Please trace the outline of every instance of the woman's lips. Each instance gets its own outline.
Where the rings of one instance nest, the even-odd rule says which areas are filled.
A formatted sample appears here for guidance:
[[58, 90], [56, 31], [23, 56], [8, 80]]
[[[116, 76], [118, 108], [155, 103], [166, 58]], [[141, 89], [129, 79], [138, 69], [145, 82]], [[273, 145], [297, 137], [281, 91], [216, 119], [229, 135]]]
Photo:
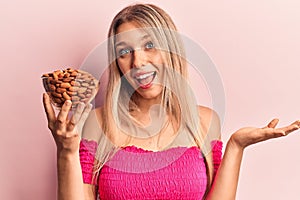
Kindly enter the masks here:
[[156, 72], [154, 71], [150, 72], [144, 73], [139, 73], [134, 76], [135, 79], [139, 86], [140, 87], [143, 89], [147, 89], [151, 87], [153, 81], [156, 75]]

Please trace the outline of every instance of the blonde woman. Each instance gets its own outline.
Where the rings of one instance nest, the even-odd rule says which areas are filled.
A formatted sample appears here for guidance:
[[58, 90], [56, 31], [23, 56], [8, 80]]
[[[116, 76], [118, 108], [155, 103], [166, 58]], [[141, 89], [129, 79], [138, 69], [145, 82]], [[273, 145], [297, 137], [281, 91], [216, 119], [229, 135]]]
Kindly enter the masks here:
[[273, 120], [264, 128], [243, 128], [233, 133], [227, 144], [222, 158], [222, 144], [220, 136], [220, 124], [218, 115], [211, 109], [197, 105], [187, 81], [187, 66], [183, 46], [174, 24], [169, 15], [159, 7], [149, 4], [136, 4], [127, 7], [120, 11], [112, 21], [108, 36], [109, 74], [104, 106], [92, 110], [92, 106], [80, 104], [75, 112], [70, 116], [71, 101], [66, 101], [58, 115], [56, 116], [50, 103], [48, 95], [44, 94], [43, 101], [48, 121], [48, 125], [54, 137], [57, 147], [58, 199], [86, 200], [107, 199], [203, 199], [231, 200], [235, 198], [240, 167], [244, 149], [249, 145], [273, 138], [284, 136], [299, 128], [300, 122], [297, 121], [285, 127], [277, 128], [278, 119]]

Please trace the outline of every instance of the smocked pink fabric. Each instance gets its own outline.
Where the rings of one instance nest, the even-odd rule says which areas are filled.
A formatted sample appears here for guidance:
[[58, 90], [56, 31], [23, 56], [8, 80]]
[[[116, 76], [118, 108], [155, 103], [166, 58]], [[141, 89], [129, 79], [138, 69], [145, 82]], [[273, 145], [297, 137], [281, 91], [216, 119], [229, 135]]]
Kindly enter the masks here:
[[95, 184], [96, 184], [95, 180], [93, 178], [93, 170], [95, 158], [95, 154], [97, 146], [97, 143], [94, 141], [89, 141], [85, 139], [82, 139], [80, 143], [80, 151], [79, 149], [81, 167], [82, 169], [83, 179], [84, 183]]
[[216, 173], [220, 165], [222, 158], [222, 148], [223, 144], [222, 142], [218, 140], [215, 140], [211, 142], [212, 150], [213, 159], [214, 171], [213, 175], [215, 176]]
[[[146, 150], [132, 146], [124, 147], [116, 153], [112, 159], [105, 164], [101, 170], [97, 182], [92, 180], [92, 175], [94, 160], [94, 156], [97, 144], [92, 141], [82, 140], [80, 148], [80, 157], [83, 174], [83, 179], [85, 183], [94, 184], [98, 185], [100, 200], [119, 200], [123, 199], [140, 200], [147, 199], [151, 200], [160, 199], [170, 199], [174, 200], [178, 199], [201, 200], [205, 192], [207, 184], [206, 169], [203, 157], [201, 151], [196, 147], [178, 147], [158, 152]], [[216, 172], [220, 164], [222, 156], [222, 141], [212, 141], [212, 147], [214, 166], [214, 172]]]

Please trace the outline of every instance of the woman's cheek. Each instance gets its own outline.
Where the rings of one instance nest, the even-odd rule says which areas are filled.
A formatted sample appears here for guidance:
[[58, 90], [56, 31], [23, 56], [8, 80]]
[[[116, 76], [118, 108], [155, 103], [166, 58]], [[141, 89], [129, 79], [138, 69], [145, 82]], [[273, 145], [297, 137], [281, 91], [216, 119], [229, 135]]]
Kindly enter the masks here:
[[129, 72], [130, 68], [130, 64], [128, 62], [122, 61], [118, 61], [118, 65], [122, 73], [125, 74]]

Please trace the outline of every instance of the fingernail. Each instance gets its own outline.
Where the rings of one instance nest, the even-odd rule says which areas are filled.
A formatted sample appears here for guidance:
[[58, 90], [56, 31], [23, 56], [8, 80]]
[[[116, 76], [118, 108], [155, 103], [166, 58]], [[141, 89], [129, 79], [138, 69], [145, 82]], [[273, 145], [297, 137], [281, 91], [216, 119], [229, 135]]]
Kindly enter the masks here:
[[68, 106], [72, 104], [73, 103], [69, 100], [66, 100], [66, 105], [68, 105]]

